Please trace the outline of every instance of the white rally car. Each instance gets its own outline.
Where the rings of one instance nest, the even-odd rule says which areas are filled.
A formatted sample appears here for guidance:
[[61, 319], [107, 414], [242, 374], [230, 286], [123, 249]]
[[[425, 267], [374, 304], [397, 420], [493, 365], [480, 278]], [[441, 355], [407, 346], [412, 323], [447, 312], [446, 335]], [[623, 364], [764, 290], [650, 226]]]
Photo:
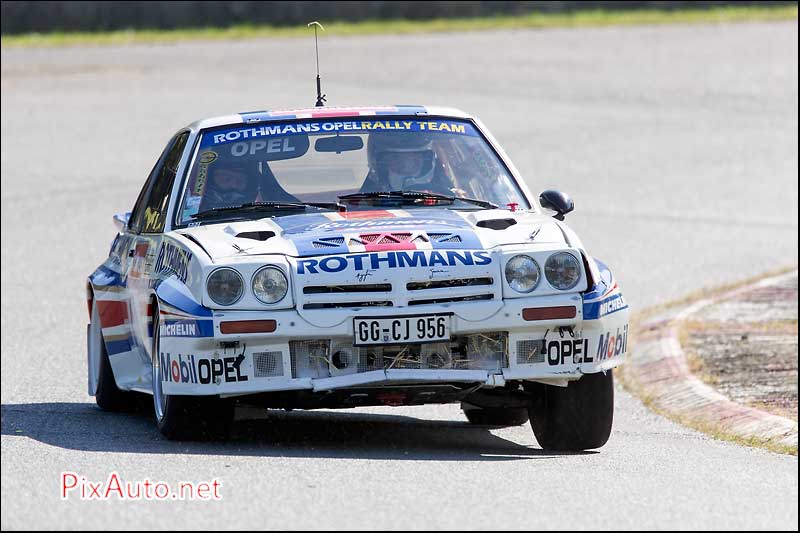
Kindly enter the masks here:
[[529, 420], [542, 448], [576, 450], [601, 447], [609, 438], [613, 415], [613, 368], [624, 362], [628, 338], [628, 307], [609, 269], [587, 253], [579, 238], [562, 220], [574, 205], [567, 195], [550, 189], [535, 199], [502, 149], [479, 120], [455, 109], [409, 106], [248, 112], [200, 121], [180, 130], [165, 146], [130, 213], [113, 217], [120, 228], [106, 260], [88, 277], [88, 389], [102, 409], [129, 409], [139, 393], [152, 394], [157, 427], [167, 438], [184, 439], [223, 436], [230, 427], [236, 402], [271, 408], [302, 409], [460, 402], [469, 422], [487, 425], [520, 425]]

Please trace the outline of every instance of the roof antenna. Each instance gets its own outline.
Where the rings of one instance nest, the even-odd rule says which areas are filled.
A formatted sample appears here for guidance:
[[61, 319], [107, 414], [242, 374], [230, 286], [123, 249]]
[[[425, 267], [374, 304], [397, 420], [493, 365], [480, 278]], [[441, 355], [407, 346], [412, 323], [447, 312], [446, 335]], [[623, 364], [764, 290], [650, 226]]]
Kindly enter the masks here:
[[323, 26], [317, 21], [312, 21], [306, 26], [311, 27], [313, 24], [315, 36], [316, 61], [317, 73], [316, 78], [317, 96], [317, 100], [315, 106], [320, 107], [324, 106], [324, 102], [326, 101], [326, 95], [323, 95], [321, 91], [321, 81], [319, 73], [319, 55], [318, 50], [317, 27], [318, 27], [325, 31]]

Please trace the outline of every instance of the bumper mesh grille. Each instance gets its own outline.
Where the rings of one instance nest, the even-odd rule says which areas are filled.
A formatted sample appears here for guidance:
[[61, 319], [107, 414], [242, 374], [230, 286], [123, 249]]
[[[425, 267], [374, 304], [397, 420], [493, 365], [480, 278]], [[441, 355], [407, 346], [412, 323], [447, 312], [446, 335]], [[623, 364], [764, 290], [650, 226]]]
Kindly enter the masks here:
[[272, 351], [270, 352], [257, 352], [253, 354], [254, 370], [254, 377], [271, 377], [284, 376], [283, 367], [282, 352], [278, 351]]
[[534, 364], [543, 363], [545, 359], [545, 355], [543, 351], [543, 347], [544, 341], [540, 340], [522, 340], [517, 342], [516, 347], [516, 360], [517, 364]]
[[379, 370], [402, 369], [436, 370], [440, 369], [461, 370], [499, 370], [508, 365], [508, 337], [505, 331], [454, 336], [449, 342], [444, 342], [416, 345], [352, 347], [352, 341], [334, 340], [332, 348], [330, 340], [314, 341], [290, 341], [292, 366], [292, 376], [317, 378]]

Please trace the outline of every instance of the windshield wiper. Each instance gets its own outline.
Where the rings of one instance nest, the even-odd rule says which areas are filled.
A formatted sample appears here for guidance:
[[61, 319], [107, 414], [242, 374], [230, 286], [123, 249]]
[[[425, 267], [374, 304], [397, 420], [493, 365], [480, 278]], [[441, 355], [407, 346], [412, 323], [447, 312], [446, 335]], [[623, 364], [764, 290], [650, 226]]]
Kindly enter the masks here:
[[377, 192], [363, 192], [344, 195], [337, 197], [341, 200], [351, 200], [380, 198], [395, 199], [404, 199], [416, 201], [429, 199], [434, 200], [442, 200], [452, 202], [459, 201], [472, 204], [487, 209], [498, 209], [498, 206], [490, 202], [466, 197], [452, 196], [422, 191], [379, 191]]
[[346, 210], [345, 206], [337, 203], [330, 203], [312, 202], [308, 203], [282, 202], [276, 202], [268, 201], [266, 202], [249, 202], [238, 205], [218, 207], [202, 211], [192, 215], [192, 218], [199, 219], [211, 217], [222, 214], [228, 214], [238, 212], [277, 211], [286, 210], [305, 210], [308, 206], [334, 210]]

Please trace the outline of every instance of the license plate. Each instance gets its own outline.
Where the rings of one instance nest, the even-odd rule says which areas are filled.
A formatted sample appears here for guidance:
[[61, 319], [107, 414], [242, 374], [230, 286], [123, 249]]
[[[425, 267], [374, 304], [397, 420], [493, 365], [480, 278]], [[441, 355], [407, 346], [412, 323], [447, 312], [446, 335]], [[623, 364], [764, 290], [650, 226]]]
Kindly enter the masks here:
[[424, 315], [418, 316], [379, 318], [354, 318], [354, 346], [402, 344], [415, 344], [445, 341], [450, 340], [450, 315]]

